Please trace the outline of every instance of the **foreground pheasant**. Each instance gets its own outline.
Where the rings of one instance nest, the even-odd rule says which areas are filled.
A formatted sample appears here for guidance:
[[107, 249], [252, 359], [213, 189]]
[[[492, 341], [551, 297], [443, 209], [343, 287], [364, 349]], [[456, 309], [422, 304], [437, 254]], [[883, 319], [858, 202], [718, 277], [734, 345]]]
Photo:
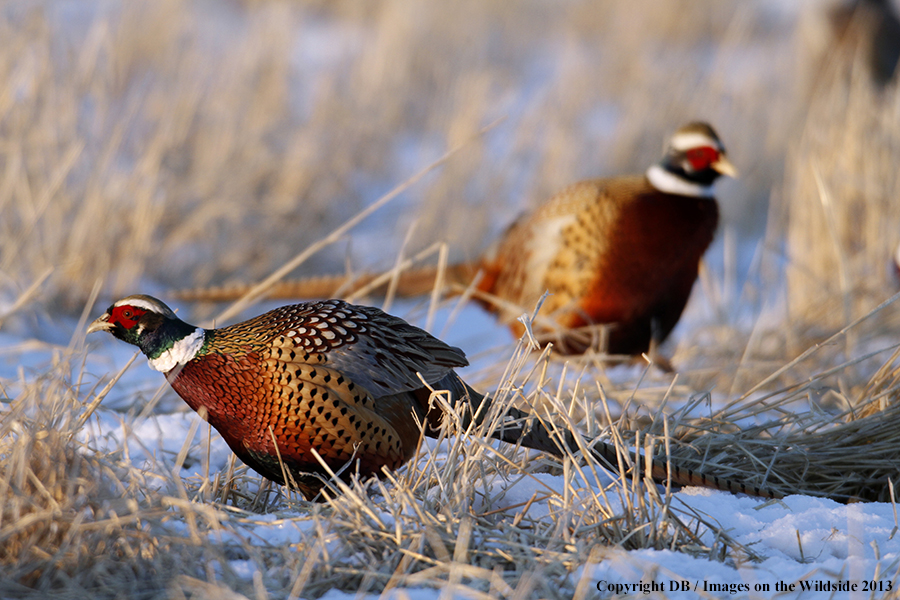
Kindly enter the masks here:
[[[314, 449], [333, 472], [365, 476], [380, 475], [382, 468], [397, 469], [413, 456], [420, 438], [420, 422], [428, 436], [435, 436], [444, 413], [430, 400], [431, 390], [451, 392], [453, 408], [461, 414], [465, 425], [472, 416], [483, 420], [490, 407], [490, 401], [465, 384], [452, 369], [468, 365], [464, 353], [402, 320], [378, 309], [332, 300], [285, 306], [240, 323], [217, 329], [205, 330], [183, 322], [164, 303], [147, 295], [133, 295], [118, 301], [90, 325], [87, 332], [104, 331], [141, 349], [154, 369], [163, 372], [175, 391], [216, 429], [239, 458], [260, 474], [281, 484], [292, 484], [311, 500], [317, 497], [329, 476], [313, 455]], [[494, 437], [562, 457], [565, 446], [574, 451], [579, 447], [570, 431], [555, 438], [536, 418], [515, 409], [509, 409], [503, 426]], [[775, 492], [673, 467], [670, 480], [677, 485], [696, 485], [775, 498]], [[598, 460], [616, 470], [620, 458], [615, 448], [598, 442], [592, 450]], [[651, 477], [667, 480], [666, 465], [653, 461]]]
[[[580, 353], [597, 346], [611, 354], [638, 355], [663, 342], [679, 320], [698, 274], [699, 262], [715, 235], [719, 214], [712, 187], [719, 175], [737, 175], [714, 129], [706, 123], [694, 122], [679, 128], [668, 142], [662, 159], [643, 174], [585, 181], [567, 187], [542, 206], [516, 221], [496, 244], [476, 263], [451, 266], [445, 273], [445, 280], [463, 289], [480, 270], [475, 297], [520, 336], [524, 328], [516, 319], [525, 311], [530, 312], [546, 290], [550, 292], [534, 329], [540, 340], [556, 342], [559, 352]], [[268, 298], [330, 297], [347, 282], [342, 276], [281, 283], [267, 292]], [[401, 295], [416, 295], [429, 291], [435, 280], [435, 269], [428, 268], [402, 273], [397, 291]], [[249, 289], [245, 286], [177, 292], [181, 299], [220, 301], [235, 299]], [[365, 275], [356, 281], [367, 282], [373, 278]], [[605, 334], [597, 325], [609, 325]]]

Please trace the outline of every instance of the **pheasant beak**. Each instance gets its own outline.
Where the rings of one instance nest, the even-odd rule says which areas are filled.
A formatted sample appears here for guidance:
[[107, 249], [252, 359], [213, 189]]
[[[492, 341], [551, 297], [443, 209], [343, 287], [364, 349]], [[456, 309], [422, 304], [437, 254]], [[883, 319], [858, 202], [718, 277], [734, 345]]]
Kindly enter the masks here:
[[111, 330], [113, 326], [109, 322], [108, 320], [110, 316], [109, 313], [105, 313], [99, 317], [91, 323], [87, 329], [87, 334], [99, 331], [107, 331]]
[[724, 154], [720, 154], [719, 158], [710, 165], [716, 172], [734, 178], [738, 178], [738, 171], [734, 166], [727, 158]]

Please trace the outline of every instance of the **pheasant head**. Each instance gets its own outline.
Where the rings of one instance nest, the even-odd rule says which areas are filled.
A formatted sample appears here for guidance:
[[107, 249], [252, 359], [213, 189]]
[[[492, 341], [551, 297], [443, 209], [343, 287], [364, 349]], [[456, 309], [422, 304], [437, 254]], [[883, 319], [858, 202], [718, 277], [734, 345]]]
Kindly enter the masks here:
[[167, 306], [155, 298], [145, 295], [132, 295], [117, 301], [102, 315], [90, 324], [87, 332], [107, 331], [117, 338], [138, 347], [148, 358], [151, 367], [164, 373], [188, 362], [200, 352], [206, 340], [206, 332], [202, 329], [184, 322]]

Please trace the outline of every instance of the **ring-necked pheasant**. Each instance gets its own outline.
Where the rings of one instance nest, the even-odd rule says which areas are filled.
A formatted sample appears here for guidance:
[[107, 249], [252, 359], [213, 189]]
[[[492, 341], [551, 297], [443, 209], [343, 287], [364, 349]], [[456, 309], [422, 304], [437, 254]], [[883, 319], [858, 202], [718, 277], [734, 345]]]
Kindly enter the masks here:
[[[149, 359], [151, 367], [164, 373], [170, 384], [191, 408], [205, 416], [239, 458], [260, 474], [281, 484], [292, 484], [311, 500], [317, 497], [327, 479], [326, 472], [312, 454], [314, 448], [333, 472], [369, 476], [402, 466], [415, 452], [423, 426], [426, 435], [435, 435], [443, 415], [437, 403], [429, 403], [431, 389], [451, 392], [454, 409], [460, 412], [463, 423], [485, 418], [491, 401], [466, 385], [453, 369], [467, 365], [464, 352], [379, 309], [330, 300], [285, 306], [232, 326], [206, 330], [185, 323], [164, 303], [147, 295], [133, 295], [118, 301], [90, 325], [87, 332], [104, 331], [139, 348]], [[563, 446], [575, 451], [578, 447], [572, 432], [563, 431], [561, 440], [550, 433], [539, 420], [517, 409], [509, 409], [502, 427], [494, 434], [498, 439], [564, 457]], [[673, 467], [670, 478], [675, 485], [694, 485], [777, 498], [773, 491]], [[620, 459], [615, 447], [598, 442], [591, 449], [598, 460], [616, 470]], [[653, 460], [651, 477], [666, 481], [667, 465]]]
[[[463, 290], [479, 270], [482, 274], [474, 297], [521, 336], [522, 328], [516, 317], [532, 309], [545, 291], [550, 292], [534, 329], [540, 340], [555, 341], [560, 352], [577, 354], [598, 346], [599, 324], [608, 325], [604, 350], [611, 354], [636, 355], [654, 348], [665, 340], [680, 317], [698, 274], [699, 262], [714, 236], [718, 222], [718, 207], [713, 195], [713, 184], [720, 175], [737, 175], [714, 129], [706, 123], [694, 122], [679, 128], [667, 143], [662, 161], [650, 167], [645, 174], [584, 181], [565, 188], [540, 207], [516, 221], [477, 263], [454, 265], [445, 271], [445, 281]], [[345, 277], [323, 277], [277, 284], [265, 294], [269, 298], [330, 297], [348, 281]], [[431, 289], [437, 271], [430, 267], [402, 272], [397, 289], [398, 295], [419, 295]], [[175, 296], [187, 300], [225, 301], [235, 299], [247, 291], [247, 286], [178, 291]], [[369, 283], [374, 276], [366, 275], [354, 280], [357, 284]]]

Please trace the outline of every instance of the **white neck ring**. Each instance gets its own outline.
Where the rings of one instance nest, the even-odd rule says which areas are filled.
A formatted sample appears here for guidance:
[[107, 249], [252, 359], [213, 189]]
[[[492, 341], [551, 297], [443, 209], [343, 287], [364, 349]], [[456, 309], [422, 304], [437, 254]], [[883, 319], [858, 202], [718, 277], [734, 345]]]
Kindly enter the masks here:
[[647, 170], [646, 175], [652, 186], [661, 192], [678, 195], [693, 197], [712, 198], [714, 195], [713, 185], [706, 186], [687, 181], [668, 171], [658, 164], [654, 164]]
[[161, 354], [156, 358], [149, 360], [149, 366], [155, 370], [166, 373], [180, 365], [184, 365], [195, 357], [202, 347], [205, 340], [205, 330], [201, 328], [196, 328], [193, 333], [177, 341], [172, 347]]

